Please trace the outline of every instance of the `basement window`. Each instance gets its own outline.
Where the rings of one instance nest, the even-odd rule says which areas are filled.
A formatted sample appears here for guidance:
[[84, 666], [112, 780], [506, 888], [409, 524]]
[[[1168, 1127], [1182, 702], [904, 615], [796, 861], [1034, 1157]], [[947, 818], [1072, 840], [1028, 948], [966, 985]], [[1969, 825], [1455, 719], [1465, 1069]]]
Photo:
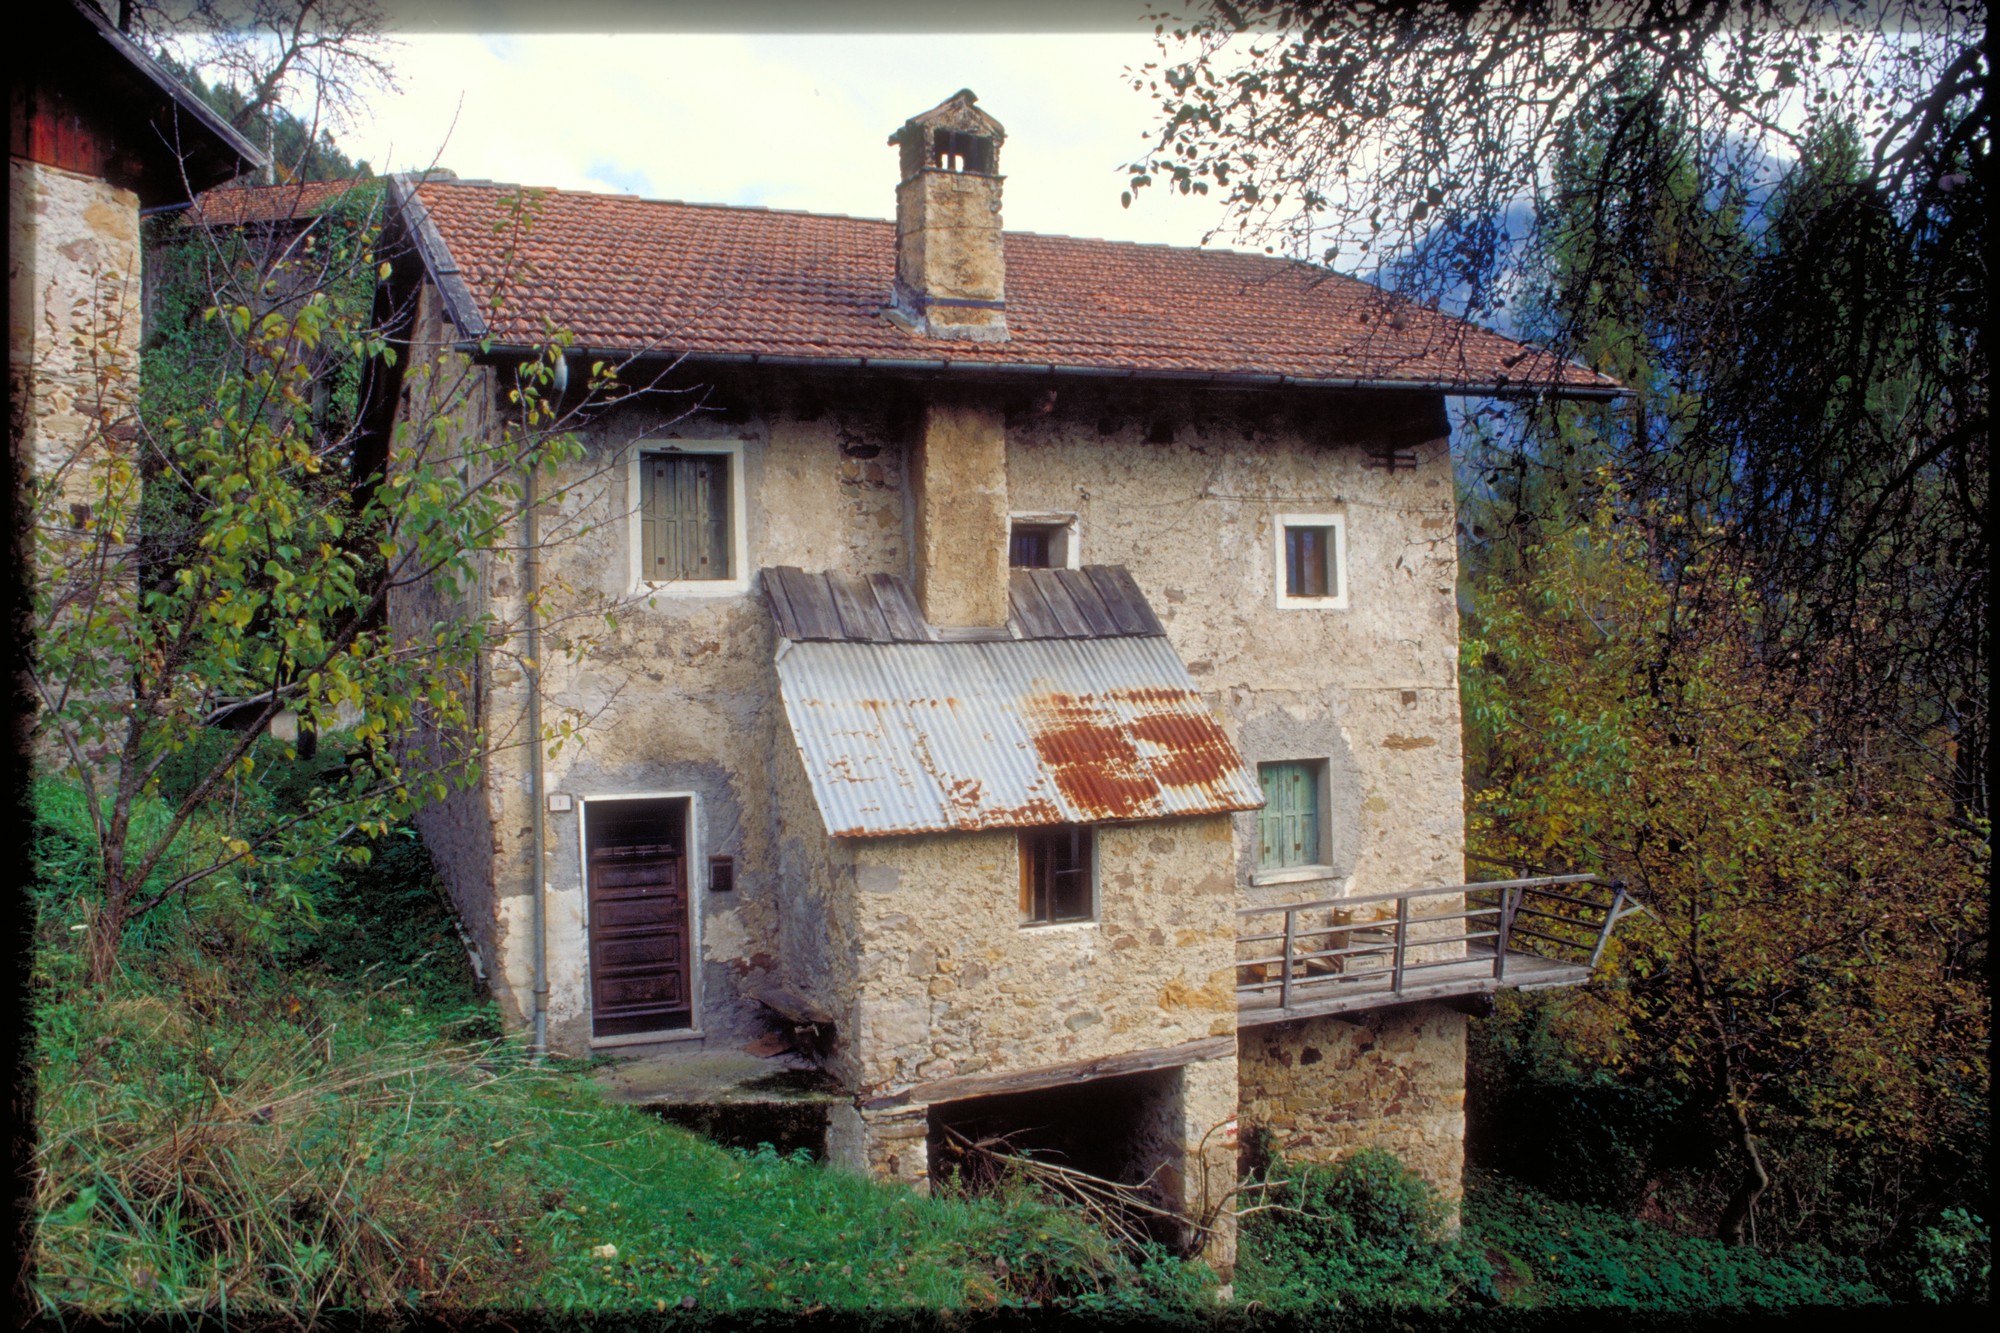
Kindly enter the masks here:
[[1022, 925], [1027, 926], [1088, 922], [1095, 917], [1095, 831], [1088, 826], [1066, 825], [1021, 832], [1019, 839]]
[[1344, 517], [1337, 515], [1280, 515], [1275, 524], [1276, 605], [1281, 609], [1343, 609], [1347, 606], [1344, 540]]

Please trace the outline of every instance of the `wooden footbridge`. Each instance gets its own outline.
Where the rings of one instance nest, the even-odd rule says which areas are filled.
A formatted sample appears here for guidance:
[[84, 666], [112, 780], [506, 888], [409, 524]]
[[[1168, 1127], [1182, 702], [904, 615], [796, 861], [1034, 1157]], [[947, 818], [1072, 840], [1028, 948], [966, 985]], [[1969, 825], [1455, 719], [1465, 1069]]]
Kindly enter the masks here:
[[1630, 897], [1622, 883], [1595, 874], [1572, 874], [1467, 884], [1240, 909], [1244, 930], [1238, 937], [1237, 990], [1240, 1028], [1316, 1015], [1334, 1015], [1421, 1001], [1492, 993], [1502, 988], [1537, 989], [1580, 984], [1591, 976], [1621, 918], [1646, 909]]

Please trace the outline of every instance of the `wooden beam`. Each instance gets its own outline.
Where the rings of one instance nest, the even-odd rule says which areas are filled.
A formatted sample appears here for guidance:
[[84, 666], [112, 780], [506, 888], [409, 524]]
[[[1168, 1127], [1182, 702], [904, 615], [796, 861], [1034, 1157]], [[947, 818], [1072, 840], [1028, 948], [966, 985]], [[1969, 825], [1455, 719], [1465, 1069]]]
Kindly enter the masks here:
[[1151, 1072], [1233, 1055], [1238, 1048], [1234, 1035], [1206, 1038], [1176, 1046], [1101, 1057], [1097, 1059], [989, 1075], [973, 1075], [943, 1079], [916, 1085], [904, 1091], [860, 1100], [861, 1110], [876, 1110], [905, 1105], [924, 1105], [1080, 1084], [1123, 1075]]

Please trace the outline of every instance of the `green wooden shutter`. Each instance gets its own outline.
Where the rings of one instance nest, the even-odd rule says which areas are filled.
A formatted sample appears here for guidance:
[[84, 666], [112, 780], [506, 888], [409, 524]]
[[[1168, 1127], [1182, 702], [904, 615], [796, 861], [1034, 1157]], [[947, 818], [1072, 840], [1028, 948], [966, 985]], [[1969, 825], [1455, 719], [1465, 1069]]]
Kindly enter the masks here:
[[1273, 869], [1320, 864], [1320, 823], [1318, 765], [1302, 761], [1259, 765], [1259, 777], [1265, 804], [1259, 815], [1259, 869]]
[[644, 577], [647, 581], [720, 580], [731, 578], [730, 535], [729, 458], [722, 455], [653, 454], [642, 457], [642, 542]]

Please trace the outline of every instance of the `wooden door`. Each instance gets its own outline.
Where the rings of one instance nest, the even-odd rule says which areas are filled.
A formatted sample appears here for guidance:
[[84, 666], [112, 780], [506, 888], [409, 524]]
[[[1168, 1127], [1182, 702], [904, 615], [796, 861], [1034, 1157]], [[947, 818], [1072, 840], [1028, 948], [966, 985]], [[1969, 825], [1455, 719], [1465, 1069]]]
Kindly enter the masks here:
[[589, 884], [589, 937], [594, 1035], [602, 1037], [692, 1026], [689, 954], [690, 919], [684, 856], [677, 847], [652, 845], [605, 849], [591, 854]]

